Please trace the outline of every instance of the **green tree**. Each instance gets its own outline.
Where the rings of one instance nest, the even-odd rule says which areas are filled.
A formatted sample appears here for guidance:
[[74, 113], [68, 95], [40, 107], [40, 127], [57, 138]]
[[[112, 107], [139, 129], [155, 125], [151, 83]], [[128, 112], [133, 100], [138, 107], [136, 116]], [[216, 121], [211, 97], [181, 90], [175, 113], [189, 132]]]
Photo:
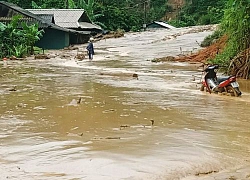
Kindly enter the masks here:
[[43, 30], [39, 30], [38, 27], [39, 27], [38, 24], [26, 25], [28, 24], [23, 22], [22, 25], [23, 31], [23, 35], [25, 39], [28, 51], [27, 53], [30, 54], [34, 54], [34, 46], [35, 42], [38, 42], [36, 41], [40, 40], [40, 38], [44, 32]]
[[226, 5], [227, 0], [208, 0], [210, 1], [204, 0], [187, 0], [187, 4], [181, 10], [178, 16], [178, 24], [176, 25], [183, 26], [190, 26], [199, 25], [216, 24], [220, 23], [224, 13], [225, 3]]
[[90, 21], [103, 27], [106, 28], [106, 27], [102, 22], [98, 21], [98, 18], [103, 16], [103, 14], [101, 13], [94, 13], [95, 5], [96, 5], [94, 0], [87, 0], [87, 2], [84, 0], [78, 0], [78, 1], [75, 5], [74, 3], [75, 8], [78, 8], [83, 9], [87, 12], [88, 18], [89, 16]]
[[227, 4], [227, 7], [220, 27], [220, 31], [227, 35], [228, 39], [226, 46], [223, 52], [216, 57], [214, 61], [214, 62], [226, 65], [229, 65], [231, 59], [233, 58], [239, 53], [250, 47], [250, 0], [229, 0]]
[[19, 25], [20, 25], [19, 20], [22, 16], [14, 16], [11, 22], [7, 25], [0, 23], [0, 45], [1, 51], [0, 56], [3, 57], [13, 56], [13, 55], [17, 57], [22, 57], [23, 55], [33, 53], [33, 47], [35, 43], [42, 35], [42, 31], [38, 31], [38, 26], [39, 25], [35, 24], [28, 26], [27, 24], [23, 23], [22, 22], [23, 30], [20, 30]]
[[84, 0], [78, 0], [77, 5], [78, 8], [82, 8], [83, 9], [87, 12], [88, 16], [89, 17], [91, 21], [94, 21], [95, 20], [94, 9], [94, 2], [95, 4], [94, 0], [87, 0], [87, 2]]
[[235, 44], [234, 46], [237, 52], [239, 52], [250, 47], [250, 0], [229, 0], [227, 6], [221, 28], [225, 31], [229, 38], [230, 42]]
[[17, 29], [18, 25], [18, 22], [21, 16], [14, 16], [9, 24], [6, 25], [2, 23], [0, 23], [0, 30], [1, 30], [0, 34], [1, 52], [1, 56], [8, 56], [11, 54], [16, 55], [15, 53], [13, 54], [13, 50], [14, 52], [15, 48], [18, 48], [21, 43], [25, 41], [24, 40], [22, 36], [22, 33]]
[[[65, 1], [57, 0], [33, 0], [33, 2], [30, 0], [24, 2], [20, 0], [9, 0], [7, 1], [12, 2], [24, 8], [31, 8], [31, 6], [34, 8], [80, 8], [84, 9], [87, 13], [91, 21], [104, 27], [104, 24], [108, 30], [114, 30], [120, 28], [122, 28], [127, 31], [132, 29], [137, 30], [141, 29], [144, 22], [149, 23], [156, 20], [161, 20], [165, 16], [166, 12], [171, 11], [170, 7], [166, 5], [168, 0], [100, 0], [63, 0]], [[227, 0], [187, 0], [187, 5], [183, 7], [181, 11], [178, 16], [178, 21], [177, 25], [182, 26], [188, 26], [202, 24], [212, 24], [219, 23], [223, 15], [223, 11]]]

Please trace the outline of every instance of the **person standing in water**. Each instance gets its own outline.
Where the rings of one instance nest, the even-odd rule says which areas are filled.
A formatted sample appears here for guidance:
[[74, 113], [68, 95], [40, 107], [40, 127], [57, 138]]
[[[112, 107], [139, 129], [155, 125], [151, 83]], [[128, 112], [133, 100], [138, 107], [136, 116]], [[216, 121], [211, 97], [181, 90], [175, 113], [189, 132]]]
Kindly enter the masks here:
[[93, 38], [90, 38], [88, 42], [89, 42], [88, 46], [86, 48], [88, 52], [89, 60], [93, 60], [94, 51], [94, 47], [92, 41], [93, 43]]

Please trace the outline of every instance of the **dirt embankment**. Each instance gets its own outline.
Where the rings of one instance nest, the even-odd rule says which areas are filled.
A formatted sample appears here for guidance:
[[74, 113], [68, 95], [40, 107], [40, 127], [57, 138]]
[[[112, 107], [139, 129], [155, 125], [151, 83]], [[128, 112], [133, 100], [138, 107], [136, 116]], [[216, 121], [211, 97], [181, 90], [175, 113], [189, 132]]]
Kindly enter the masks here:
[[[226, 44], [228, 38], [225, 35], [211, 45], [210, 46], [203, 49], [194, 54], [187, 55], [179, 57], [167, 57], [161, 58], [162, 60], [160, 61], [168, 61], [189, 62], [197, 62], [206, 63], [211, 59], [215, 59], [216, 55], [222, 52]], [[248, 79], [249, 79], [250, 75], [250, 62], [249, 64], [250, 56], [250, 48], [247, 49], [241, 52], [230, 61], [230, 64], [228, 69], [228, 73], [235, 76], [239, 78]]]
[[[213, 43], [213, 44], [207, 47], [202, 49], [195, 53], [187, 54], [182, 53], [175, 57], [174, 56], [170, 56], [159, 58], [152, 60], [155, 62], [177, 61], [180, 62], [198, 62], [205, 63], [209, 60], [215, 58], [216, 55], [222, 52], [225, 46], [227, 39], [227, 38], [228, 37], [224, 36], [214, 42]], [[215, 30], [216, 28], [216, 26], [205, 26], [205, 27], [186, 32], [188, 35], [188, 33], [201, 32], [207, 30]], [[178, 34], [174, 37], [179, 36], [179, 34]], [[208, 29], [203, 29], [206, 28]], [[181, 35], [183, 35], [182, 33]]]
[[249, 79], [250, 75], [250, 48], [248, 48], [240, 53], [235, 57], [231, 61], [229, 68], [229, 73], [236, 76], [236, 77], [240, 77], [245, 79]]
[[225, 46], [227, 39], [227, 38], [228, 37], [224, 36], [218, 40], [208, 47], [205, 48], [201, 50], [194, 54], [187, 55], [185, 56], [177, 57], [174, 59], [175, 61], [184, 62], [200, 62], [204, 63], [211, 59], [215, 58], [216, 55], [222, 52]]
[[[195, 62], [206, 63], [210, 60], [215, 58], [217, 54], [221, 53], [223, 50], [226, 44], [228, 37], [225, 35], [211, 45], [201, 50], [194, 54], [184, 55], [182, 55], [178, 57], [173, 57], [171, 56], [160, 58], [153, 61], [157, 62], [171, 61], [186, 62]], [[248, 79], [249, 79], [250, 75], [250, 62], [249, 64], [250, 56], [250, 48], [248, 48], [240, 53], [231, 60], [230, 63], [227, 74], [228, 73], [235, 76], [239, 78]]]

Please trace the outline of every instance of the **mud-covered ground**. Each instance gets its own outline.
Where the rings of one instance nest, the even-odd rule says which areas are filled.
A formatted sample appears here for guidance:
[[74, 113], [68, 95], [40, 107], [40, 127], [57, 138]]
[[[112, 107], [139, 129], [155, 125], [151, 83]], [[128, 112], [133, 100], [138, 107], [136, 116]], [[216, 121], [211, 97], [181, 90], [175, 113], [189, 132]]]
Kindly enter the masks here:
[[240, 88], [244, 94], [239, 98], [199, 92], [201, 73], [198, 68], [200, 64], [191, 64], [183, 62], [152, 62], [153, 59], [169, 56], [182, 56], [183, 54], [196, 52], [200, 49], [199, 44], [205, 37], [214, 31], [209, 27], [193, 27], [173, 30], [159, 30], [127, 34], [123, 37], [94, 42], [95, 51], [94, 60], [90, 62], [87, 58], [79, 60], [76, 56], [85, 52], [86, 44], [76, 46], [70, 50], [46, 51], [50, 59], [35, 59], [31, 57], [23, 61], [9, 61], [1, 64], [0, 109], [0, 166], [1, 179], [21, 179], [34, 180], [38, 179], [55, 180], [69, 179], [106, 180], [128, 179], [132, 180], [181, 179], [189, 180], [198, 179], [249, 179], [250, 175], [249, 150], [249, 125], [250, 82], [243, 80], [239, 80]]

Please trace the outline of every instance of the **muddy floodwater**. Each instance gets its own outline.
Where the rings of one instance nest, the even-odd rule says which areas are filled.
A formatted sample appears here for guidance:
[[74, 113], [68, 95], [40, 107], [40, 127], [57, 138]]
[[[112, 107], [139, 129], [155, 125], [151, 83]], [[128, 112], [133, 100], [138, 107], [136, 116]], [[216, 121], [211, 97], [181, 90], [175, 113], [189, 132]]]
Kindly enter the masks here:
[[[195, 52], [200, 48], [198, 44], [213, 31], [194, 32], [194, 28], [171, 30], [160, 30], [137, 33], [130, 33], [121, 38], [102, 40], [94, 43], [96, 53], [92, 62], [86, 59], [79, 61], [73, 56], [81, 51], [76, 50], [66, 51], [54, 51], [55, 58], [38, 60], [32, 58], [22, 61], [10, 61], [6, 64], [0, 62], [0, 167], [0, 179], [27, 180], [139, 180], [208, 179], [250, 179], [250, 110], [250, 82], [245, 80], [239, 80], [242, 97], [233, 97], [222, 95], [210, 94], [199, 91], [201, 73], [198, 69], [199, 64], [192, 64], [175, 62], [155, 63], [150, 61], [155, 58], [176, 55], [186, 52]], [[80, 50], [84, 50], [86, 45], [79, 45]]]

